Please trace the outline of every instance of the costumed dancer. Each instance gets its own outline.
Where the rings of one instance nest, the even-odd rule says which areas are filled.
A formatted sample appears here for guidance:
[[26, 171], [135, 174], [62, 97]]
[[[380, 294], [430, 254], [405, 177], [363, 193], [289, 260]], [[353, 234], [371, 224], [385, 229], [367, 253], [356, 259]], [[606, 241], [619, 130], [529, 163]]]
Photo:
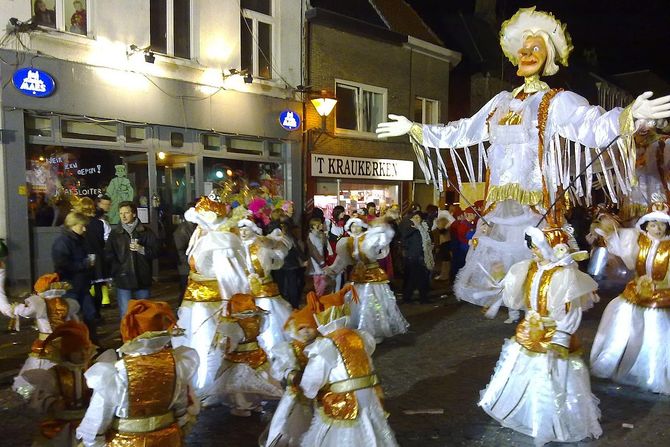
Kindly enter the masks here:
[[571, 253], [570, 234], [561, 228], [549, 228], [542, 230], [529, 226], [525, 232], [528, 246], [535, 258], [514, 264], [498, 286], [503, 296], [486, 314], [492, 318], [502, 301], [508, 308], [526, 310], [525, 318], [518, 324], [515, 337], [506, 340], [489, 384], [482, 392], [479, 405], [502, 425], [535, 438], [535, 445], [542, 445], [551, 441], [576, 442], [588, 437], [598, 438], [602, 432], [598, 420], [600, 415], [597, 398], [591, 393], [588, 369], [578, 353], [579, 343], [574, 333], [579, 327], [583, 310], [588, 309], [597, 298], [597, 283], [586, 274], [579, 271], [575, 260], [585, 256], [586, 252]]
[[210, 348], [215, 337], [219, 314], [225, 307], [225, 303], [233, 294], [249, 290], [240, 237], [228, 230], [229, 209], [227, 204], [221, 203], [213, 193], [212, 197], [204, 196], [197, 202], [196, 206], [186, 211], [185, 219], [198, 225], [191, 238], [186, 253], [190, 267], [190, 272], [184, 298], [178, 312], [178, 326], [184, 330], [184, 335], [173, 340], [173, 347], [187, 346], [197, 351], [200, 361], [194, 384], [197, 396], [203, 398], [203, 390], [211, 385], [222, 362], [222, 354], [220, 350]]
[[290, 303], [281, 297], [277, 283], [272, 278], [271, 271], [281, 267], [291, 245], [287, 238], [282, 235], [281, 230], [277, 229], [267, 236], [262, 236], [262, 230], [252, 221], [248, 219], [241, 219], [237, 225], [242, 242], [248, 276], [248, 288], [255, 299], [256, 305], [267, 313], [265, 322], [258, 340], [262, 348], [268, 353], [277, 344], [287, 340], [282, 329], [293, 309]]
[[246, 417], [251, 416], [251, 411], [258, 411], [262, 409], [261, 402], [272, 399], [280, 399], [282, 395], [281, 385], [269, 376], [270, 365], [268, 361], [266, 352], [259, 344], [260, 333], [265, 312], [254, 301], [254, 296], [247, 294], [234, 294], [228, 303], [227, 316], [220, 318], [216, 343], [224, 353], [224, 361], [211, 388], [207, 390], [205, 404], [210, 405], [222, 403], [231, 407], [231, 415]]
[[185, 432], [194, 423], [199, 410], [199, 402], [192, 391], [191, 382], [198, 366], [198, 356], [196, 350], [183, 346], [172, 349], [171, 342], [176, 319], [169, 305], [165, 302], [144, 300], [130, 300], [127, 312], [121, 323], [121, 333], [124, 343], [118, 350], [122, 357], [118, 362], [114, 351], [109, 350], [102, 354], [99, 360], [85, 374], [87, 384], [94, 392], [83, 420], [77, 429], [77, 435], [85, 447], [100, 446], [120, 447], [131, 446], [163, 446], [178, 447], [184, 445]]
[[33, 342], [29, 356], [14, 380], [12, 389], [26, 399], [31, 392], [33, 387], [24, 379], [24, 372], [34, 369], [50, 369], [58, 359], [58, 350], [48, 345], [45, 349], [44, 342], [49, 335], [59, 326], [68, 321], [79, 321], [78, 314], [80, 307], [76, 300], [64, 297], [69, 288], [69, 284], [59, 281], [59, 276], [55, 273], [42, 275], [34, 285], [34, 294], [25, 299], [23, 303], [11, 305], [11, 310], [6, 314], [12, 318], [12, 323], [15, 330], [20, 330], [20, 318], [34, 318], [38, 331], [38, 338]]
[[262, 435], [260, 445], [268, 447], [299, 447], [301, 439], [310, 426], [314, 412], [313, 407], [313, 401], [304, 396], [299, 386], [307, 360], [304, 350], [318, 335], [316, 322], [314, 316], [318, 296], [313, 292], [309, 292], [307, 299], [307, 305], [299, 310], [294, 310], [285, 326], [285, 330], [293, 340], [276, 345], [269, 354], [272, 360], [271, 374], [277, 381], [286, 381], [286, 388], [266, 432]]
[[43, 350], [50, 349], [57, 351], [59, 360], [49, 369], [34, 369], [25, 372], [23, 376], [31, 385], [30, 406], [43, 415], [39, 431], [33, 442], [33, 447], [49, 446], [54, 447], [74, 447], [79, 445], [74, 432], [84, 415], [92, 393], [86, 385], [84, 375], [97, 348], [90, 341], [87, 325], [77, 321], [67, 321], [56, 328], [44, 341]]
[[[607, 112], [597, 106], [590, 106], [584, 98], [572, 92], [553, 89], [540, 80], [540, 75], [552, 75], [558, 71], [558, 64], [566, 66], [573, 47], [565, 26], [552, 15], [531, 7], [521, 9], [501, 25], [500, 44], [504, 53], [517, 68], [517, 73], [525, 82], [511, 92], [504, 91], [498, 94], [473, 116], [443, 125], [420, 125], [398, 115], [388, 115], [392, 122], [378, 124], [377, 133], [380, 138], [409, 134], [422, 171], [428, 180], [433, 180], [439, 189], [443, 191], [448, 174], [438, 148], [447, 149], [454, 166], [466, 166], [463, 173], [470, 182], [486, 182], [486, 212], [474, 236], [478, 241], [477, 251], [469, 256], [455, 283], [454, 290], [457, 298], [483, 306], [496, 291], [489, 286], [478, 265], [490, 271], [495, 263], [502, 264], [505, 272], [515, 263], [530, 258], [524, 246], [524, 228], [539, 223], [541, 208], [547, 210], [556, 197], [561, 197], [573, 176], [586, 168], [585, 185], [578, 181], [572, 191], [574, 197], [585, 196], [590, 201], [594, 171], [612, 200], [616, 203], [618, 193], [628, 191], [634, 174], [633, 118], [657, 120], [670, 116], [670, 98], [666, 97], [650, 100], [652, 92], [644, 92], [626, 109], [616, 108]], [[609, 149], [612, 163], [599, 156], [595, 167], [589, 166], [598, 149], [606, 146], [620, 136], [624, 137]], [[478, 146], [478, 162], [472, 161], [471, 146]], [[482, 223], [491, 224], [487, 234], [482, 234]], [[436, 155], [438, 161], [433, 165], [431, 151]], [[576, 169], [565, 169], [565, 160]], [[460, 183], [461, 173], [457, 168], [456, 175]]]
[[337, 258], [334, 264], [325, 268], [326, 273], [332, 276], [336, 275], [345, 270], [347, 266], [352, 265], [353, 269], [350, 278], [360, 298], [360, 302], [351, 302], [351, 319], [350, 323], [353, 327], [367, 332], [373, 336], [378, 343], [385, 338], [406, 332], [409, 325], [401, 313], [397, 305], [395, 296], [388, 283], [388, 279], [385, 272], [376, 261], [387, 256], [390, 244], [393, 238], [393, 231], [388, 224], [382, 223], [364, 232], [368, 225], [358, 218], [350, 218], [347, 222], [344, 229], [350, 235], [339, 240], [336, 248]]
[[594, 376], [611, 379], [616, 382], [640, 387], [653, 392], [670, 394], [670, 347], [667, 342], [670, 326], [670, 280], [668, 264], [670, 257], [670, 220], [667, 205], [656, 204], [655, 209], [638, 220], [635, 228], [611, 229], [597, 228], [597, 232], [604, 237], [609, 252], [620, 257], [628, 268], [635, 271], [635, 278], [627, 284], [622, 294], [610, 302], [604, 312], [591, 351], [591, 369]]
[[308, 358], [300, 385], [306, 398], [315, 400], [315, 412], [309, 429], [300, 443], [304, 447], [375, 446], [397, 446], [394, 433], [388, 424], [382, 402], [382, 392], [371, 358], [375, 348], [375, 340], [368, 332], [349, 329], [349, 306], [345, 301], [343, 292], [320, 297], [316, 317], [318, 324], [318, 330], [322, 336], [310, 344], [304, 351]]
[[632, 186], [630, 194], [624, 197], [621, 209], [621, 217], [625, 220], [638, 218], [647, 213], [653, 201], [652, 197], [656, 197], [665, 202], [670, 198], [668, 189], [670, 177], [670, 136], [657, 133], [653, 124], [647, 128], [646, 122], [634, 135], [637, 151], [636, 168], [637, 184]]

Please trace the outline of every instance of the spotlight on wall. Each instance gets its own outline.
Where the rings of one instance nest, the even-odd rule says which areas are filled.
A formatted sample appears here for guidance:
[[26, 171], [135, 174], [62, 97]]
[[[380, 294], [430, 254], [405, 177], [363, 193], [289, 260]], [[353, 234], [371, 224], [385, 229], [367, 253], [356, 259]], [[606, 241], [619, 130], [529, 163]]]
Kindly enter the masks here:
[[160, 153], [159, 151], [157, 155], [160, 160], [165, 160], [166, 156], [166, 153], [161, 151]]
[[244, 83], [249, 84], [251, 84], [253, 81], [253, 76], [249, 73], [247, 73], [244, 77]]
[[153, 52], [149, 50], [146, 50], [144, 53], [144, 58], [145, 62], [152, 64], [155, 62], [155, 56]]

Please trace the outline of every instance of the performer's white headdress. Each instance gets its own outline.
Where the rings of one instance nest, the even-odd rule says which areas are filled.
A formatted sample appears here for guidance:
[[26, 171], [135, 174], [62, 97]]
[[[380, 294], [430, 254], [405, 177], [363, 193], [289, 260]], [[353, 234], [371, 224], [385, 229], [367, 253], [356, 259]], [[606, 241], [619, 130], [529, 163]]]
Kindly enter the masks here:
[[249, 219], [241, 219], [237, 224], [238, 229], [239, 228], [243, 228], [245, 227], [250, 229], [254, 232], [259, 235], [262, 235], [262, 231], [254, 222]]
[[574, 48], [565, 24], [563, 24], [550, 13], [535, 10], [535, 6], [528, 8], [521, 8], [509, 19], [503, 23], [500, 33], [500, 44], [505, 55], [514, 65], [518, 65], [518, 51], [522, 46], [525, 39], [530, 36], [537, 35], [543, 38], [547, 47], [547, 57], [543, 74], [548, 75], [555, 74], [558, 70], [557, 62], [567, 67], [569, 54]]
[[588, 258], [587, 252], [579, 251], [573, 236], [571, 233], [572, 228], [549, 228], [541, 229], [529, 226], [524, 231], [527, 241], [529, 238], [531, 243], [540, 250], [543, 258], [549, 261], [555, 262], [565, 258], [571, 257], [579, 261]]
[[349, 232], [352, 225], [354, 224], [358, 225], [363, 228], [368, 228], [368, 224], [359, 218], [350, 218], [346, 223], [344, 227], [345, 232]]

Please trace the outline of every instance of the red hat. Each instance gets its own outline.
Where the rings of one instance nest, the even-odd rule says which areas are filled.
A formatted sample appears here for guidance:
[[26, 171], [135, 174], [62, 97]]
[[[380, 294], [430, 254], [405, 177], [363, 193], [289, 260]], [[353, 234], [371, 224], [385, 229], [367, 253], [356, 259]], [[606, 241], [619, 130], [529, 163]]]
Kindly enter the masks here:
[[91, 348], [93, 344], [90, 340], [89, 335], [89, 331], [86, 325], [77, 321], [71, 320], [63, 323], [55, 328], [51, 334], [46, 338], [42, 346], [42, 354], [46, 351], [48, 346], [53, 344], [59, 340], [59, 349], [61, 357], [64, 358], [75, 352]]
[[130, 300], [126, 314], [123, 318], [121, 324], [121, 334], [124, 342], [131, 340], [149, 331], [163, 331], [168, 330], [175, 326], [177, 321], [171, 308], [168, 303], [160, 301], [142, 300]]

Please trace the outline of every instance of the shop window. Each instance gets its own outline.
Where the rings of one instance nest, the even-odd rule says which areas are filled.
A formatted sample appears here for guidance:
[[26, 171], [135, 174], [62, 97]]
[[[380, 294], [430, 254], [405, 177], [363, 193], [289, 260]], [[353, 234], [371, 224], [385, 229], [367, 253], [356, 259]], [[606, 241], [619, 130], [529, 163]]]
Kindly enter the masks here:
[[276, 30], [273, 14], [273, 0], [241, 0], [242, 13], [240, 21], [241, 37], [241, 68], [256, 77], [267, 79], [272, 79], [272, 64], [274, 39], [273, 34]]
[[336, 133], [343, 134], [357, 134], [363, 136], [375, 136], [375, 130], [378, 124], [385, 120], [387, 104], [387, 93], [386, 89], [353, 82], [336, 80], [336, 95], [338, 100], [336, 106]]
[[262, 156], [264, 152], [264, 142], [259, 140], [250, 140], [231, 138], [226, 152], [233, 153], [251, 155]]
[[338, 205], [344, 206], [346, 213], [350, 216], [355, 214], [362, 215], [366, 214], [367, 203], [372, 202], [376, 204], [378, 214], [383, 215], [390, 206], [399, 203], [399, 185], [392, 183], [374, 183], [350, 181], [341, 180], [339, 183], [330, 179], [318, 179], [316, 183], [316, 193], [314, 196], [314, 206], [323, 210], [326, 217], [331, 218], [333, 208]]
[[88, 8], [90, 1], [84, 0], [31, 0], [32, 10], [32, 19], [34, 23], [40, 26], [59, 30], [86, 36], [90, 34], [88, 15]]
[[221, 136], [217, 134], [206, 134], [202, 133], [201, 136], [201, 141], [204, 150], [215, 151], [221, 151], [223, 147], [221, 141]]
[[143, 142], [146, 138], [146, 128], [142, 126], [141, 127], [135, 126], [126, 126], [124, 130], [125, 137], [127, 143], [138, 143]]
[[31, 136], [52, 137], [52, 122], [51, 118], [46, 117], [42, 117], [32, 116], [29, 115], [25, 117], [25, 122], [26, 134]]
[[118, 203], [125, 200], [135, 201], [142, 210], [137, 212], [148, 217], [149, 187], [146, 153], [87, 148], [38, 145], [28, 145], [27, 151], [26, 170], [29, 198], [28, 202], [30, 222], [36, 226], [60, 226], [72, 205], [71, 196], [87, 196], [93, 199], [103, 192], [112, 198], [112, 208], [109, 214], [110, 223], [118, 223]]
[[153, 51], [180, 58], [187, 59], [191, 59], [191, 4], [190, 0], [150, 0], [150, 46]]
[[208, 193], [217, 184], [228, 181], [237, 188], [243, 185], [250, 187], [264, 187], [273, 196], [278, 196], [285, 197], [285, 186], [284, 165], [280, 163], [275, 163], [241, 160], [233, 160], [209, 157], [203, 157], [203, 166], [205, 181], [205, 192]]
[[416, 96], [414, 107], [414, 122], [425, 124], [437, 124], [439, 121], [439, 101]]
[[117, 133], [118, 131], [116, 123], [107, 123], [85, 122], [73, 120], [62, 120], [61, 123], [62, 134], [63, 138], [89, 140], [115, 142], [117, 141]]

